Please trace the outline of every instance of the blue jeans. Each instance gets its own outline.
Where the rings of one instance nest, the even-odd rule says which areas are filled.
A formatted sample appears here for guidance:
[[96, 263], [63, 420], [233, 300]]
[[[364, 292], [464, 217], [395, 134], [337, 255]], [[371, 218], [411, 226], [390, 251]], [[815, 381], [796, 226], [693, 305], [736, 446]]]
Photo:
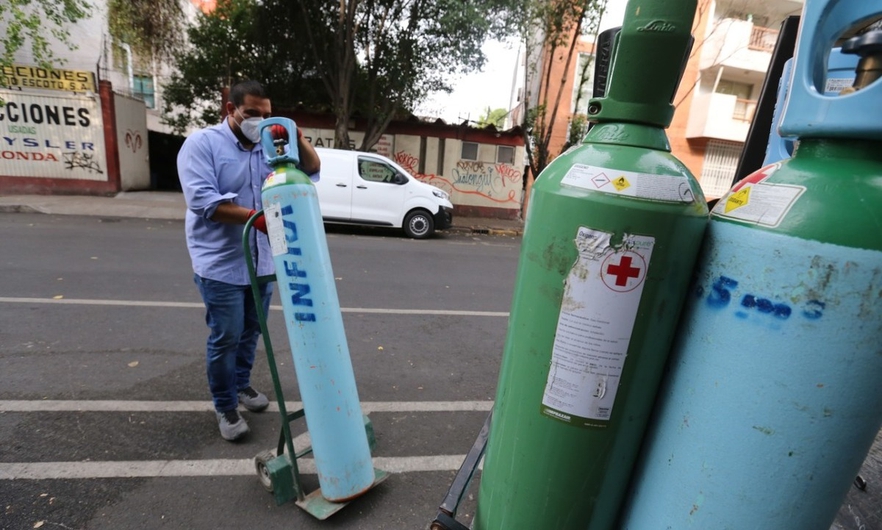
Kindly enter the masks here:
[[[250, 386], [250, 375], [254, 360], [256, 347], [260, 332], [260, 326], [251, 286], [234, 285], [209, 279], [194, 275], [194, 280], [202, 296], [206, 309], [206, 323], [210, 330], [206, 350], [207, 377], [215, 408], [219, 413], [236, 409], [238, 405], [238, 391]], [[272, 282], [260, 286], [264, 312], [267, 314], [272, 293]]]

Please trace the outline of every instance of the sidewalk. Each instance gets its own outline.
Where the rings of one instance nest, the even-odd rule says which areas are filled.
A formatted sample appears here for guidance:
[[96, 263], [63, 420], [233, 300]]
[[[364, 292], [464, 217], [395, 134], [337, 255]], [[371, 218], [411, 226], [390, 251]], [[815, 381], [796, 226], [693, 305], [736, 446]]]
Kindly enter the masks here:
[[[74, 215], [152, 219], [183, 220], [186, 209], [182, 193], [177, 192], [155, 191], [143, 191], [139, 192], [121, 192], [112, 197], [65, 195], [16, 195], [0, 196], [0, 213], [25, 212], [59, 215]], [[446, 232], [471, 233], [500, 236], [519, 236], [523, 234], [523, 222], [519, 220], [511, 220], [454, 216], [453, 226]]]

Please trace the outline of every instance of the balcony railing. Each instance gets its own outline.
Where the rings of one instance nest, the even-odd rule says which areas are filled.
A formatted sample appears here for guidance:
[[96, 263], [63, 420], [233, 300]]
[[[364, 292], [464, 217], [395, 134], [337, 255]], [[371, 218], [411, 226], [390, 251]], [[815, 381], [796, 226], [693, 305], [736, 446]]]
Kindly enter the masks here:
[[751, 122], [755, 111], [757, 101], [755, 100], [737, 98], [736, 101], [732, 116], [735, 120]]
[[748, 48], [754, 50], [772, 52], [777, 41], [779, 31], [775, 29], [766, 28], [758, 26], [753, 26], [750, 37]]

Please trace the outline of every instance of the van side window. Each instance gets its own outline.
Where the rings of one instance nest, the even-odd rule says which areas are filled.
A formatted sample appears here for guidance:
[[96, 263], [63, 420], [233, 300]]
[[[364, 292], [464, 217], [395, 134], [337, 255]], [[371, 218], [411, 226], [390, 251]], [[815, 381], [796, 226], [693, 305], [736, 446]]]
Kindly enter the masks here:
[[392, 167], [382, 162], [360, 158], [358, 164], [359, 175], [363, 180], [371, 182], [399, 183], [398, 172]]

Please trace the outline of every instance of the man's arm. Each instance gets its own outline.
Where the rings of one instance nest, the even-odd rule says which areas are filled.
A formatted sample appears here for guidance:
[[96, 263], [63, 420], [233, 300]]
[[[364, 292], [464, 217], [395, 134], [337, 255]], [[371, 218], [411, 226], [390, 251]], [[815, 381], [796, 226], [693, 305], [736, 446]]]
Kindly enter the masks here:
[[[225, 202], [218, 205], [211, 219], [216, 222], [228, 224], [245, 224], [256, 212], [256, 210], [249, 209], [235, 204], [231, 202]], [[253, 222], [253, 227], [265, 234], [267, 233], [266, 216], [262, 216]]]
[[204, 129], [191, 135], [184, 143], [178, 154], [177, 163], [179, 178], [188, 209], [198, 216], [207, 219], [213, 219], [217, 208], [221, 204], [226, 204], [237, 196], [233, 193], [221, 194], [218, 189], [217, 177], [214, 171], [213, 155], [209, 146], [209, 140]]
[[232, 193], [221, 194], [218, 190], [217, 176], [214, 171], [213, 156], [203, 131], [193, 135], [185, 141], [178, 155], [177, 162], [181, 185], [189, 209], [201, 217], [220, 223], [233, 224], [245, 224], [251, 215], [251, 210], [233, 203], [236, 194]]
[[217, 222], [231, 224], [245, 224], [251, 216], [251, 209], [246, 208], [230, 202], [223, 202], [218, 205], [210, 220]]
[[313, 147], [306, 139], [298, 128], [298, 144], [300, 160], [300, 169], [308, 175], [311, 175], [319, 172], [321, 164], [320, 159]]

